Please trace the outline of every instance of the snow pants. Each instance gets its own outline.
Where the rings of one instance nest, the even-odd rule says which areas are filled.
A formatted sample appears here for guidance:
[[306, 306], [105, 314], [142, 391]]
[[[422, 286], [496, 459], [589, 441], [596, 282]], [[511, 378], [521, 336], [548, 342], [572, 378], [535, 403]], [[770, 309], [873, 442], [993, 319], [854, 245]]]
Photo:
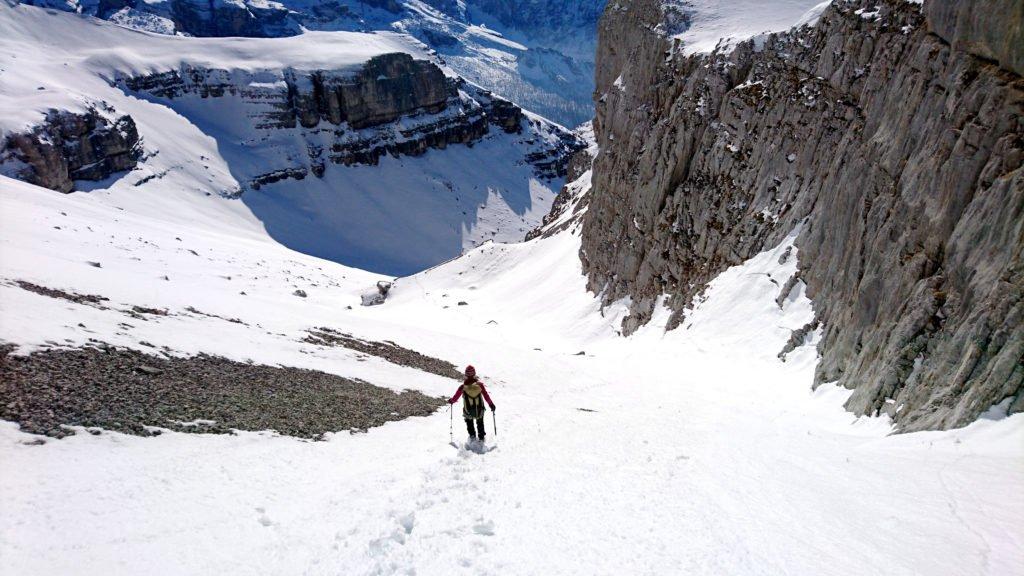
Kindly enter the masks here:
[[[483, 417], [475, 419], [466, 418], [465, 421], [469, 435], [472, 438], [484, 439], [486, 435]], [[475, 422], [476, 430], [474, 430], [474, 420]]]

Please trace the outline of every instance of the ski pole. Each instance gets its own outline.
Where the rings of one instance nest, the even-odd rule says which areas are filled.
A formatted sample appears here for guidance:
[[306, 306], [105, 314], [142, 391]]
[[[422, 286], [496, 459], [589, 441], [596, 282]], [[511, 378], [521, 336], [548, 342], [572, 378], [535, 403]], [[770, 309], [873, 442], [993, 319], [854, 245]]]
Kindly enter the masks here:
[[494, 432], [495, 438], [497, 438], [498, 434], [496, 422], [496, 414], [494, 410], [492, 410], [492, 420], [494, 428]]
[[450, 442], [454, 443], [453, 436], [453, 413], [452, 406], [453, 405], [449, 404], [450, 422]]

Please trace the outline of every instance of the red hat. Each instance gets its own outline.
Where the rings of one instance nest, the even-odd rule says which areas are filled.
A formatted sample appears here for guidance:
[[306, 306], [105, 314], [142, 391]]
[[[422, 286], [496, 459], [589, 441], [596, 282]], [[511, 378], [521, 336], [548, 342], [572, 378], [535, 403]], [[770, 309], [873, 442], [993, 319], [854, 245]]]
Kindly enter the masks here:
[[476, 373], [474, 366], [470, 365], [468, 365], [465, 370], [466, 375], [471, 375]]

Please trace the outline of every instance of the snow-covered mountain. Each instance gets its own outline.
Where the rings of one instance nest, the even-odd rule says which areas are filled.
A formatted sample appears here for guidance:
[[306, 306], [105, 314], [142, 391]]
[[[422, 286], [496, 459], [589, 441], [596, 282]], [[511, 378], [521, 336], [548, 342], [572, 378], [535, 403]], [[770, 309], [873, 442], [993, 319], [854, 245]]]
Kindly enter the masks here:
[[570, 127], [591, 119], [597, 21], [604, 6], [604, 0], [488, 0], [461, 2], [446, 0], [291, 0], [269, 2], [261, 0], [146, 0], [32, 0], [27, 3], [101, 17], [124, 26], [160, 33], [211, 37], [277, 37], [297, 35], [309, 30], [338, 31], [394, 31], [407, 34], [438, 54], [457, 74], [526, 108]]
[[6, 58], [2, 126], [9, 140], [0, 164], [5, 171], [65, 192], [74, 186], [138, 204], [143, 210], [155, 209], [171, 195], [209, 196], [210, 212], [227, 208], [288, 246], [310, 254], [382, 272], [401, 274], [423, 269], [487, 240], [516, 241], [541, 221], [561, 184], [568, 155], [581, 144], [568, 131], [457, 77], [405, 35], [390, 33], [315, 32], [278, 39], [187, 38], [132, 31], [106, 22], [24, 6], [3, 6], [2, 32]]
[[[665, 333], [666, 312], [626, 339], [615, 333], [629, 303], [606, 306], [585, 290], [578, 225], [523, 244], [486, 244], [445, 265], [398, 281], [384, 306], [359, 305], [381, 277], [293, 252], [254, 230], [202, 217], [193, 199], [176, 196], [159, 215], [90, 194], [64, 195], [0, 176], [0, 338], [19, 349], [0, 357], [0, 397], [3, 513], [0, 517], [0, 571], [43, 575], [160, 573], [276, 574], [298, 568], [310, 574], [449, 573], [588, 573], [596, 566], [624, 573], [656, 573], [666, 566], [733, 574], [794, 573], [1011, 574], [1023, 550], [1014, 537], [1024, 516], [1020, 465], [1024, 418], [983, 419], [961, 430], [891, 437], [887, 418], [855, 418], [841, 408], [850, 391], [829, 385], [809, 394], [816, 357], [813, 343], [797, 348], [783, 364], [774, 354], [814, 312], [802, 288], [778, 306], [779, 280], [797, 269], [792, 237], [719, 276], [689, 318], [691, 328]], [[492, 450], [484, 455], [460, 448], [465, 433], [456, 413], [452, 447], [444, 411], [362, 430], [328, 432], [320, 443], [292, 437], [288, 424], [315, 435], [326, 399], [297, 406], [295, 420], [271, 420], [272, 406], [287, 402], [300, 374], [290, 372], [286, 387], [266, 391], [252, 375], [275, 366], [298, 368], [323, 380], [358, 379], [388, 390], [414, 389], [431, 397], [451, 394], [458, 382], [352, 347], [310, 337], [324, 328], [385, 347], [387, 341], [448, 362], [477, 365], [499, 409], [487, 422]], [[225, 377], [247, 377], [248, 395], [213, 388], [214, 399], [178, 404], [160, 379], [179, 379], [187, 368], [206, 386]], [[66, 381], [59, 400], [46, 400], [47, 384], [68, 370], [103, 384], [96, 392]], [[53, 421], [82, 424], [53, 431], [71, 436], [58, 440], [17, 428], [40, 431]], [[571, 555], [536, 553], [556, 537]], [[572, 186], [586, 194], [588, 170]], [[378, 398], [358, 411], [377, 411]], [[223, 415], [210, 418], [211, 401]]]
[[[0, 574], [206, 574], [774, 574], [1013, 575], [1024, 562], [1024, 415], [1018, 386], [997, 399], [977, 377], [1021, 383], [1021, 226], [1020, 79], [999, 38], [972, 36], [971, 2], [954, 2], [938, 15], [899, 0], [812, 9], [804, 28], [758, 37], [805, 13], [793, 3], [737, 2], [759, 14], [701, 11], [728, 3], [635, 1], [610, 4], [603, 20], [597, 118], [572, 134], [463, 78], [407, 34], [317, 31], [277, 38], [198, 38], [134, 31], [98, 19], [28, 6], [0, 6]], [[963, 393], [936, 407], [916, 402], [854, 413], [845, 409], [873, 388], [849, 389], [870, 359], [917, 374], [902, 390], [942, 390], [941, 360]], [[486, 442], [468, 442], [458, 408], [441, 410], [468, 364], [475, 365], [493, 398]], [[919, 106], [851, 107], [899, 93], [923, 96]], [[849, 351], [862, 355], [835, 381], [815, 382]], [[906, 432], [909, 413], [942, 418], [930, 431]], [[705, 31], [702, 21], [724, 28], [708, 51], [691, 49]], [[891, 245], [903, 230], [933, 230], [928, 242]], [[460, 256], [396, 279], [377, 270], [421, 267], [464, 250]], [[976, 346], [961, 359], [944, 347], [964, 336]], [[474, 243], [487, 236], [519, 240], [519, 227], [535, 225], [528, 241]], [[863, 257], [839, 265], [827, 282], [830, 261], [850, 250]], [[873, 188], [898, 169], [910, 171], [897, 186]], [[916, 197], [927, 199], [915, 219], [899, 209]], [[948, 178], [935, 194], [911, 178]], [[915, 149], [907, 162], [872, 163]], [[373, 272], [343, 263], [371, 259]], [[924, 346], [899, 349], [908, 334]]]

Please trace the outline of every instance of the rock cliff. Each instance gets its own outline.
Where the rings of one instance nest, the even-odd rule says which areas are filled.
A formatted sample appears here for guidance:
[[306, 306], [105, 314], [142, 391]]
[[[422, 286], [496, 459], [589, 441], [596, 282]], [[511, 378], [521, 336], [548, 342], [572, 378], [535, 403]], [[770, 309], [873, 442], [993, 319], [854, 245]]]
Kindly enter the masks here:
[[[468, 3], [448, 0], [285, 0], [270, 2], [259, 0], [21, 0], [28, 4], [98, 17], [128, 27], [161, 34], [206, 37], [283, 37], [301, 35], [305, 31], [399, 31], [425, 44], [462, 77], [567, 127], [575, 126], [592, 118], [593, 67], [596, 23], [606, 0], [481, 0]], [[502, 36], [515, 39], [508, 43]]]
[[43, 123], [28, 131], [9, 134], [5, 137], [0, 150], [0, 173], [64, 193], [74, 191], [74, 180], [96, 181], [105, 179], [116, 173], [134, 168], [143, 151], [134, 120], [129, 116], [115, 114], [113, 110], [100, 111], [93, 107], [83, 113], [53, 110], [47, 114]]
[[798, 226], [799, 274], [784, 286], [805, 282], [817, 319], [802, 332], [821, 331], [817, 383], [836, 381], [854, 391], [846, 407], [858, 414], [888, 413], [902, 431], [963, 426], [999, 402], [1012, 411], [1024, 411], [1024, 145], [1024, 82], [1021, 78], [1020, 2], [1007, 2], [1005, 15], [968, 1], [918, 4], [895, 1], [838, 0], [812, 25], [742, 43], [730, 50], [687, 56], [666, 33], [664, 6], [651, 0], [608, 6], [599, 29], [596, 135], [601, 151], [594, 164], [592, 198], [584, 220], [582, 258], [591, 288], [609, 302], [630, 295], [633, 308], [623, 327], [628, 333], [649, 320], [660, 295], [667, 295], [675, 327], [685, 321], [687, 306], [713, 276], [777, 243]]
[[[210, 112], [195, 112], [221, 99], [233, 101], [219, 104], [225, 111], [218, 116], [225, 124], [239, 129], [238, 137], [264, 149], [275, 144], [272, 134], [296, 131], [304, 143], [302, 152], [292, 152], [293, 140], [285, 139], [275, 164], [261, 164], [259, 172], [242, 174], [248, 187], [255, 188], [287, 178], [302, 179], [310, 173], [322, 177], [327, 163], [376, 165], [383, 155], [417, 155], [453, 144], [472, 144], [488, 133], [491, 126], [508, 133], [521, 133], [526, 120], [522, 108], [457, 78], [448, 78], [432, 61], [416, 60], [401, 52], [373, 57], [359, 71], [300, 71], [292, 70], [249, 72], [184, 66], [175, 70], [141, 76], [118, 77], [113, 81], [127, 92], [164, 100], [187, 116], [205, 116]], [[560, 130], [557, 146], [539, 145], [525, 157], [539, 176], [549, 178], [564, 175], [569, 154], [580, 146], [568, 131]], [[236, 114], [237, 121], [226, 118]]]

